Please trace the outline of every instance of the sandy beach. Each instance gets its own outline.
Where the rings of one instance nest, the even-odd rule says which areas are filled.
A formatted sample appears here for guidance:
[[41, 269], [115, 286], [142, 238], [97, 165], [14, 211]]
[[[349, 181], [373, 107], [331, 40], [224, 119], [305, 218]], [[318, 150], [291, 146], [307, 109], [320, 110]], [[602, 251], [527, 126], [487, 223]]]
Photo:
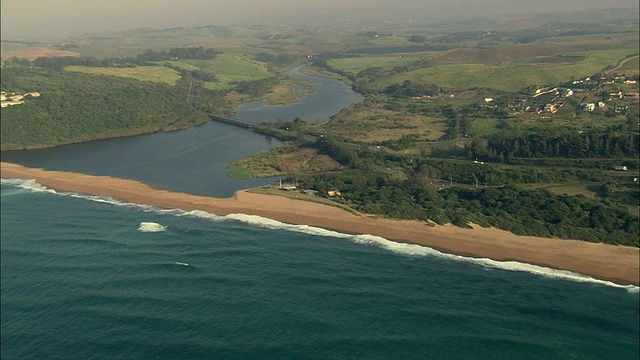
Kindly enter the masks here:
[[257, 215], [291, 224], [304, 224], [347, 233], [368, 234], [383, 237], [389, 240], [423, 245], [448, 253], [504, 261], [511, 260], [553, 268], [567, 270], [624, 285], [630, 284], [639, 285], [639, 248], [590, 243], [581, 241], [518, 236], [508, 232], [491, 228], [464, 229], [453, 226], [428, 226], [424, 222], [375, 218], [355, 215], [335, 207], [277, 196], [258, 194], [242, 191], [236, 193], [234, 197], [222, 199], [154, 189], [141, 182], [117, 178], [29, 168], [14, 164], [2, 162], [1, 167], [1, 178], [22, 179], [34, 179], [40, 184], [61, 191], [74, 192], [91, 195], [108, 196], [134, 203], [145, 204], [167, 209], [200, 210], [222, 216], [234, 213]]

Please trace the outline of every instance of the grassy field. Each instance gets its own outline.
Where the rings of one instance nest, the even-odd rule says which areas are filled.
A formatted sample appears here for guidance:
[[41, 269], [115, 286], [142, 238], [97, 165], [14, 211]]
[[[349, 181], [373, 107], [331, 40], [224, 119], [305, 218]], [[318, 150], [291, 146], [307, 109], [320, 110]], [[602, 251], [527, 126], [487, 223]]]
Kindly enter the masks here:
[[254, 81], [271, 77], [274, 75], [261, 63], [244, 58], [226, 54], [217, 56], [214, 60], [184, 60], [172, 62], [174, 65], [192, 70], [196, 68], [206, 72], [214, 73], [219, 82], [208, 82], [205, 86], [210, 89], [218, 90], [223, 89], [228, 89], [234, 87], [229, 83], [240, 81]]
[[0, 42], [0, 55], [3, 55], [9, 52], [17, 51], [19, 50], [23, 50], [28, 48], [31, 46], [24, 44], [12, 43]]
[[355, 58], [349, 58], [335, 59], [328, 61], [329, 65], [338, 69], [355, 73], [371, 67], [392, 67], [403, 66], [414, 62], [420, 58], [420, 55], [411, 54], [406, 56], [395, 55], [393, 56], [370, 56]]
[[525, 186], [526, 188], [537, 189], [545, 189], [559, 195], [565, 194], [574, 196], [577, 195], [582, 195], [588, 198], [596, 198], [600, 190], [601, 184], [587, 183], [568, 183], [566, 184], [536, 184], [529, 186]]
[[338, 170], [342, 168], [337, 162], [326, 155], [318, 154], [317, 150], [310, 148], [302, 148], [294, 143], [290, 142], [285, 142], [267, 151], [258, 153], [246, 158], [227, 164], [230, 169], [229, 176], [236, 178], [264, 177], [285, 176], [302, 172], [308, 174], [325, 172]]
[[608, 65], [612, 65], [634, 51], [628, 47], [622, 49], [593, 51], [588, 53], [580, 52], [566, 53], [569, 59], [584, 55], [584, 60], [576, 62], [572, 60], [567, 63], [557, 63], [539, 62], [534, 58], [526, 58], [516, 61], [494, 65], [488, 64], [456, 64], [435, 66], [395, 75], [384, 78], [378, 83], [378, 87], [385, 87], [395, 83], [401, 83], [406, 80], [437, 84], [441, 87], [460, 90], [471, 88], [488, 88], [502, 91], [515, 92], [531, 85], [555, 85], [576, 78], [586, 77], [599, 72]]
[[108, 75], [134, 79], [141, 81], [148, 81], [173, 85], [182, 77], [176, 71], [162, 66], [141, 66], [133, 68], [115, 68], [95, 67], [73, 66], [68, 66], [65, 70], [74, 72], [78, 72], [90, 74]]
[[469, 136], [474, 137], [481, 137], [490, 136], [501, 132], [497, 125], [500, 124], [500, 120], [489, 118], [468, 118], [465, 124], [465, 131]]
[[445, 122], [440, 118], [433, 118], [406, 112], [386, 110], [380, 102], [365, 102], [352, 105], [335, 116], [325, 125], [317, 127], [318, 131], [334, 134], [351, 140], [372, 143], [398, 139], [405, 135], [415, 136], [420, 140], [434, 141], [442, 137], [446, 128]]

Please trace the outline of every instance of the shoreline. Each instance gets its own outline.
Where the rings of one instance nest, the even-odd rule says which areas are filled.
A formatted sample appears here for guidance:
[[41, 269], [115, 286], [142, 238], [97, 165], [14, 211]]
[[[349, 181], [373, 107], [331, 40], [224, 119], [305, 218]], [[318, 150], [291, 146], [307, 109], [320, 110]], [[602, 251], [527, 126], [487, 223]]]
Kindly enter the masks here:
[[640, 285], [639, 264], [639, 248], [610, 245], [582, 241], [520, 236], [498, 229], [475, 226], [471, 230], [448, 225], [430, 226], [423, 222], [359, 216], [338, 208], [313, 202], [291, 199], [275, 195], [268, 195], [239, 191], [231, 198], [216, 198], [154, 189], [141, 182], [118, 178], [30, 168], [15, 164], [2, 162], [0, 166], [1, 177], [13, 179], [33, 179], [44, 186], [57, 190], [99, 196], [109, 196], [132, 203], [149, 205], [165, 209], [200, 210], [217, 215], [224, 216], [237, 213], [260, 216], [289, 224], [314, 226], [347, 234], [367, 234], [381, 237], [394, 242], [414, 244], [424, 246], [446, 253], [476, 258], [487, 258], [498, 261], [515, 261], [562, 270], [566, 270], [623, 285]]

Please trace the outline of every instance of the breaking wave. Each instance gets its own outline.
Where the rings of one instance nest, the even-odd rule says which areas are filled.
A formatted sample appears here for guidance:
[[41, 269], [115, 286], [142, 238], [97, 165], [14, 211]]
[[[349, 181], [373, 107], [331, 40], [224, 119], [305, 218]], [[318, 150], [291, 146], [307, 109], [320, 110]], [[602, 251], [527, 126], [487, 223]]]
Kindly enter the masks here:
[[[624, 289], [631, 293], [638, 293], [640, 289], [638, 286], [617, 284], [613, 282], [599, 279], [565, 270], [559, 270], [531, 264], [512, 261], [498, 261], [486, 258], [477, 258], [445, 253], [425, 246], [391, 241], [381, 237], [370, 235], [352, 235], [306, 225], [293, 225], [255, 215], [239, 214], [230, 214], [226, 216], [220, 216], [199, 210], [187, 211], [179, 209], [167, 210], [147, 205], [124, 202], [110, 197], [83, 195], [75, 193], [59, 192], [41, 185], [34, 180], [1, 179], [1, 184], [15, 186], [35, 192], [41, 192], [84, 199], [119, 206], [132, 207], [143, 211], [198, 218], [216, 222], [225, 221], [236, 221], [258, 227], [272, 229], [293, 231], [310, 235], [340, 238], [362, 244], [376, 246], [392, 252], [408, 256], [429, 256], [476, 264], [481, 266], [511, 271], [525, 272], [549, 278], [585, 283], [592, 283]], [[137, 230], [144, 232], [152, 232], [165, 231], [166, 227], [156, 223], [142, 222]]]
[[138, 228], [138, 231], [143, 232], [165, 232], [167, 227], [157, 223], [151, 222], [141, 222]]

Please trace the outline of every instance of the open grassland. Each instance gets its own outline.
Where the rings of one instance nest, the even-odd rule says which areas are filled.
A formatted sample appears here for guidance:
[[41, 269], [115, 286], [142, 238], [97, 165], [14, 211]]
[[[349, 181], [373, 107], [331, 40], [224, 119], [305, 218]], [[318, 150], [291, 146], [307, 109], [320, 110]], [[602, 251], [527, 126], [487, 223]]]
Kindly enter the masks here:
[[442, 137], [446, 128], [445, 121], [440, 118], [433, 118], [407, 112], [395, 111], [384, 109], [383, 104], [369, 101], [352, 105], [335, 116], [326, 124], [318, 127], [318, 130], [333, 134], [356, 141], [371, 143], [400, 139], [404, 135], [414, 136], [419, 140], [436, 140]]
[[636, 55], [636, 57], [624, 63], [624, 65], [620, 67], [621, 68], [617, 70], [620, 72], [628, 73], [628, 74], [632, 73], [637, 75], [640, 71], [639, 72], [640, 66], [640, 57]]
[[570, 109], [563, 108], [555, 114], [551, 115], [547, 115], [550, 119], [542, 119], [545, 115], [541, 114], [534, 114], [520, 115], [516, 118], [504, 120], [508, 122], [517, 123], [524, 128], [537, 128], [543, 126], [563, 127], [583, 130], [594, 129], [603, 129], [609, 126], [616, 125], [623, 125], [627, 119], [621, 115], [613, 117], [606, 117], [600, 114], [593, 114], [582, 112], [573, 113]]
[[288, 77], [275, 86], [267, 93], [266, 98], [267, 102], [271, 105], [282, 105], [291, 104], [299, 101], [302, 96], [306, 93], [312, 93], [316, 90], [311, 82], [304, 80]]
[[527, 186], [522, 187], [533, 189], [545, 189], [555, 194], [560, 195], [564, 194], [573, 196], [578, 195], [582, 195], [588, 198], [596, 198], [602, 185], [597, 183], [569, 183], [565, 184], [534, 184]]
[[342, 70], [351, 72], [355, 74], [365, 69], [373, 67], [394, 67], [407, 65], [419, 59], [420, 55], [411, 55], [405, 56], [396, 55], [392, 56], [370, 56], [354, 58], [346, 58], [329, 60], [328, 64], [333, 67]]
[[16, 43], [0, 42], [0, 56], [5, 57], [5, 54], [16, 51], [25, 50], [25, 49], [34, 47], [35, 46], [20, 43]]
[[207, 82], [206, 85], [207, 88], [216, 90], [232, 88], [232, 82], [250, 81], [260, 80], [274, 76], [264, 64], [236, 56], [224, 54], [218, 56], [212, 60], [184, 60], [180, 62], [193, 66], [203, 71], [215, 74], [218, 82]]
[[229, 54], [240, 55], [249, 51], [253, 48], [244, 44], [251, 43], [252, 36], [258, 40], [259, 31], [245, 28], [214, 26], [208, 27], [156, 29], [141, 29], [130, 31], [113, 33], [105, 32], [98, 35], [92, 35], [80, 38], [72, 38], [65, 41], [78, 47], [73, 49], [83, 55], [102, 58], [109, 57], [133, 57], [147, 50], [161, 51], [174, 47], [202, 46], [208, 48], [214, 48]]
[[174, 70], [161, 66], [142, 66], [131, 68], [116, 68], [96, 67], [74, 66], [69, 66], [64, 70], [75, 72], [102, 75], [108, 75], [134, 79], [141, 81], [148, 81], [173, 85], [182, 77]]
[[43, 47], [23, 47], [23, 48], [11, 51], [6, 52], [2, 52], [2, 58], [9, 58], [14, 57], [23, 58], [31, 61], [36, 59], [40, 57], [49, 57], [76, 56], [80, 56], [79, 52], [72, 51], [68, 51]]
[[[604, 68], [614, 64], [634, 51], [630, 48], [610, 50], [598, 50], [587, 53], [577, 52], [565, 53], [568, 61], [562, 62], [548, 63], [546, 55], [542, 62], [538, 59], [529, 57], [505, 63], [495, 64], [471, 63], [463, 64], [437, 65], [386, 77], [376, 84], [379, 89], [395, 83], [401, 83], [407, 80], [437, 84], [442, 87], [451, 89], [486, 88], [510, 92], [515, 92], [532, 85], [555, 85], [576, 78], [586, 77], [599, 72]], [[573, 60], [578, 56], [584, 56], [584, 60], [578, 61]]]
[[268, 177], [279, 176], [284, 176], [292, 174], [297, 174], [301, 172], [309, 174], [340, 170], [343, 166], [327, 155], [319, 154], [317, 149], [302, 147], [292, 142], [285, 142], [267, 151], [258, 153], [244, 159], [233, 162], [228, 165], [231, 169], [229, 175], [235, 178]]
[[491, 118], [466, 118], [465, 129], [466, 134], [472, 137], [486, 137], [500, 133], [502, 131], [498, 127], [500, 120]]
[[339, 34], [337, 33], [333, 34], [329, 33], [327, 34], [323, 34], [316, 36], [311, 36], [303, 37], [295, 39], [294, 43], [298, 45], [306, 45], [304, 46], [327, 44], [336, 44], [353, 46], [354, 45], [372, 45], [374, 39], [370, 37], [347, 34]]

